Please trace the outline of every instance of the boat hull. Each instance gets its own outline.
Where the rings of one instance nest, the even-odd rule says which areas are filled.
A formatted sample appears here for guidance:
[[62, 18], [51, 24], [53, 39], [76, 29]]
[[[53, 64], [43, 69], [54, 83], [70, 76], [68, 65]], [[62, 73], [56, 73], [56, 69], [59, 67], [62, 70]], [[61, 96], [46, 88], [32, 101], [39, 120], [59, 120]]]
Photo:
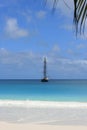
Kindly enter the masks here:
[[40, 81], [42, 82], [48, 82], [48, 79], [45, 78]]

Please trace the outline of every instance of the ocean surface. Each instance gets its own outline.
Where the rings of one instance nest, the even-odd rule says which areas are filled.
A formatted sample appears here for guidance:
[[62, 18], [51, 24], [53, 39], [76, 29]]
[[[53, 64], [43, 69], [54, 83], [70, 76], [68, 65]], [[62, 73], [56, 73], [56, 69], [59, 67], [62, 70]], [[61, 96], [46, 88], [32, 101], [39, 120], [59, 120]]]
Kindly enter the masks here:
[[49, 82], [46, 82], [44, 83], [39, 80], [0, 80], [0, 100], [30, 100], [47, 101], [54, 101], [73, 102], [87, 102], [87, 80], [49, 80]]

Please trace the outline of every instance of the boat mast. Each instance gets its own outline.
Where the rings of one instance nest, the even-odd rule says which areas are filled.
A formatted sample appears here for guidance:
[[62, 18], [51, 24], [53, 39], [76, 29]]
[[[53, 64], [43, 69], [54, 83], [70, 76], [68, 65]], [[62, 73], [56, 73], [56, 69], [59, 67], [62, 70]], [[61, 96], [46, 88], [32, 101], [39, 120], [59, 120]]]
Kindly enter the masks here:
[[46, 74], [47, 72], [46, 71], [47, 67], [46, 69], [47, 66], [46, 57], [44, 57], [44, 61], [43, 72], [43, 79], [41, 79], [41, 82], [48, 82], [48, 79]]
[[46, 56], [44, 59], [44, 78], [48, 77], [46, 75]]

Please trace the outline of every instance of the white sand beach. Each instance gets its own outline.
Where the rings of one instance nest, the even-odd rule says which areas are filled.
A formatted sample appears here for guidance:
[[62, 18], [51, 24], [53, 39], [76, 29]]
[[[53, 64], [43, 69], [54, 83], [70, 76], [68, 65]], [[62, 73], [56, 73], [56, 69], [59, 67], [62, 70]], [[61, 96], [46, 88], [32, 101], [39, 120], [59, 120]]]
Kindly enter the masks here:
[[43, 129], [50, 130], [65, 130], [65, 129], [83, 130], [81, 129], [87, 130], [87, 103], [73, 102], [57, 102], [39, 101], [23, 101], [5, 100], [0, 100], [0, 130], [16, 130], [14, 129], [23, 130], [30, 130], [28, 129], [35, 130], [45, 130]]
[[87, 126], [62, 126], [64, 125], [60, 126], [56, 125], [57, 126], [51, 125], [42, 125], [28, 124], [16, 124], [8, 123], [0, 122], [0, 130], [87, 130]]

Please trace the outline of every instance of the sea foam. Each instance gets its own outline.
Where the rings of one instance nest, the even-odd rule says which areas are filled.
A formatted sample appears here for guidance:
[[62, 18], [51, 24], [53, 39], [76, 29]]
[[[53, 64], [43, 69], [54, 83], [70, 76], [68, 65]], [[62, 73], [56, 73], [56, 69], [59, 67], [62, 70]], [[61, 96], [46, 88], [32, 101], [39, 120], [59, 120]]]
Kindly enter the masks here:
[[87, 103], [85, 102], [59, 102], [45, 101], [38, 101], [24, 100], [0, 100], [0, 107], [24, 107], [25, 108], [29, 107], [33, 108], [31, 107], [36, 108], [87, 108]]

